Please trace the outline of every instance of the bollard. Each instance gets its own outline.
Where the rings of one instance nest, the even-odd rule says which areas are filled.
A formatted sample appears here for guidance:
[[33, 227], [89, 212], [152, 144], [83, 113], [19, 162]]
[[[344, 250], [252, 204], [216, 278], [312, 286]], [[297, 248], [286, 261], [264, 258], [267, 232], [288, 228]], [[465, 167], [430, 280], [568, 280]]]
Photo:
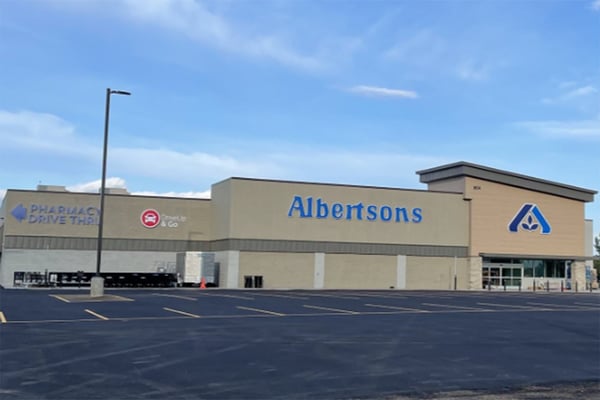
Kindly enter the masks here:
[[537, 291], [536, 290], [536, 282], [534, 278], [533, 283], [533, 292]]
[[547, 280], [546, 285], [546, 289], [548, 293], [550, 291], [550, 287], [549, 280]]
[[488, 283], [488, 291], [491, 291], [491, 280], [489, 280]]
[[589, 292], [592, 293], [593, 286], [591, 280], [589, 283]]
[[561, 281], [561, 292], [564, 292], [564, 281]]
[[521, 281], [519, 281], [519, 284], [518, 289], [520, 293], [521, 291], [522, 284]]
[[575, 291], [578, 292], [578, 281], [575, 281]]
[[506, 293], [506, 283], [507, 282], [503, 281], [503, 288]]

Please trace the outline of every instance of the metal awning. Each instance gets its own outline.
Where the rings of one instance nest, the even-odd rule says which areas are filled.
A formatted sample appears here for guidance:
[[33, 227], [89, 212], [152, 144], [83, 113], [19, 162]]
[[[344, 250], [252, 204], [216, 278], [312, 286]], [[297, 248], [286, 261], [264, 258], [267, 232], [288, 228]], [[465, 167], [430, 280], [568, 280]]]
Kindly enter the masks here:
[[600, 257], [589, 256], [573, 255], [568, 256], [562, 255], [545, 255], [523, 254], [509, 254], [487, 253], [482, 253], [478, 254], [482, 257], [491, 258], [506, 258], [521, 259], [544, 260], [554, 260], [577, 261], [588, 261], [594, 259], [600, 259]]

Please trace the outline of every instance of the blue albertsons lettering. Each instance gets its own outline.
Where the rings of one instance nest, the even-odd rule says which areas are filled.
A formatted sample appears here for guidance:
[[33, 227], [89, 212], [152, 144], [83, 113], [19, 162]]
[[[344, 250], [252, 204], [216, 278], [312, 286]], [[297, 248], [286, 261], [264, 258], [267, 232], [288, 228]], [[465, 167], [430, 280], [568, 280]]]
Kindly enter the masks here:
[[288, 212], [288, 217], [312, 218], [323, 219], [332, 218], [337, 220], [346, 219], [344, 220], [373, 221], [380, 220], [386, 222], [420, 223], [422, 220], [422, 209], [418, 208], [394, 207], [387, 205], [378, 206], [373, 204], [365, 205], [361, 202], [353, 204], [329, 203], [321, 198], [314, 199], [313, 197], [294, 196]]

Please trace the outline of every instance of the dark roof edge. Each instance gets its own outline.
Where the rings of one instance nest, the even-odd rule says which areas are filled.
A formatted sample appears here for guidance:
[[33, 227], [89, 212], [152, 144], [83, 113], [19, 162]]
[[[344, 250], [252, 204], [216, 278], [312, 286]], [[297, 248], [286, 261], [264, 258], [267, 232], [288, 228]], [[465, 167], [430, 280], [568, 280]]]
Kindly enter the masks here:
[[458, 177], [467, 176], [541, 192], [585, 202], [592, 202], [597, 191], [551, 181], [511, 172], [471, 163], [462, 161], [454, 163], [440, 166], [424, 170], [417, 171], [416, 174], [420, 175], [420, 182], [425, 183], [429, 183]]

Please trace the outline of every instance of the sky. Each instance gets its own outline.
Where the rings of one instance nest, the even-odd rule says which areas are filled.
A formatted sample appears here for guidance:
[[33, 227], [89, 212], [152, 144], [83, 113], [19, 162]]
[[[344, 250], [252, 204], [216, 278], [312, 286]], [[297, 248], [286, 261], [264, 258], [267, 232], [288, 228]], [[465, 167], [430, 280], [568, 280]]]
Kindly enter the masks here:
[[[111, 95], [107, 187], [126, 187], [131, 193], [197, 197], [209, 197], [211, 184], [232, 176], [425, 189], [414, 172], [460, 160], [594, 190], [600, 190], [600, 0], [475, 1], [243, 0], [0, 0], [0, 200], [8, 189], [35, 189], [38, 184], [66, 186], [69, 190], [96, 192], [100, 184], [106, 88], [130, 91], [132, 96]], [[593, 218], [595, 235], [600, 234], [600, 199], [586, 206], [586, 218]]]

